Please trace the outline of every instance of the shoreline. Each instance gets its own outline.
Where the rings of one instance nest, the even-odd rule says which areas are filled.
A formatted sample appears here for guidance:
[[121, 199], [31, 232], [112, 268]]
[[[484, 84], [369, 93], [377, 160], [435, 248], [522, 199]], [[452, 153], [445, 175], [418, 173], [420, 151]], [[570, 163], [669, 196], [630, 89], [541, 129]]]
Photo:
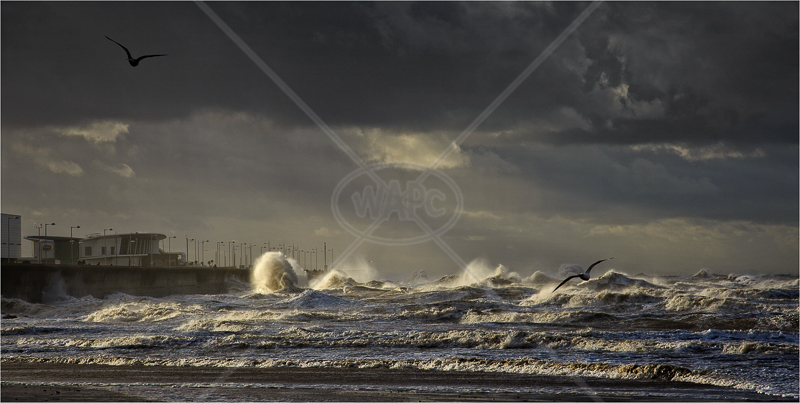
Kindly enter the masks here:
[[93, 364], [66, 364], [2, 362], [1, 401], [162, 401], [223, 400], [254, 401], [596, 401], [699, 401], [793, 401], [789, 398], [718, 386], [659, 380], [632, 380], [490, 373], [452, 372], [406, 369], [370, 368], [300, 368], [294, 367], [246, 368], [140, 366], [113, 366]]

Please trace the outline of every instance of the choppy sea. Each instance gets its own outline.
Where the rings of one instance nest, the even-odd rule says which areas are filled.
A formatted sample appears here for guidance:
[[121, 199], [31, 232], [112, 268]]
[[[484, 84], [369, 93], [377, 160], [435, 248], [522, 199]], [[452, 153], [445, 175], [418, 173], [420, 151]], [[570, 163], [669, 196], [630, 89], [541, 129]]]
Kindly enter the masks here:
[[501, 266], [491, 270], [470, 268], [464, 273], [431, 280], [421, 271], [406, 281], [381, 281], [379, 274], [369, 281], [357, 281], [344, 270], [330, 272], [305, 287], [297, 284], [300, 270], [276, 254], [267, 254], [258, 261], [252, 283], [230, 282], [229, 293], [216, 295], [178, 295], [160, 298], [113, 294], [101, 299], [61, 297], [45, 305], [2, 298], [2, 361], [143, 365], [245, 367], [417, 368], [444, 371], [473, 371], [629, 379], [661, 379], [731, 387], [784, 397], [799, 398], [798, 277], [775, 275], [719, 275], [702, 271], [691, 276], [655, 276], [627, 274], [611, 270], [586, 282], [575, 279], [553, 292], [555, 285], [578, 267], [565, 265], [549, 274], [538, 271], [526, 277]]

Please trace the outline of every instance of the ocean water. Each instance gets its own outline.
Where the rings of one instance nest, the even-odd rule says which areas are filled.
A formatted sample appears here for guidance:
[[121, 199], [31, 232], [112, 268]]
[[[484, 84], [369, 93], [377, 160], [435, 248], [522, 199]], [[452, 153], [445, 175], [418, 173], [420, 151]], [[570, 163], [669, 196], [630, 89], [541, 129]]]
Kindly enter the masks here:
[[558, 271], [521, 276], [501, 266], [491, 270], [473, 265], [464, 273], [431, 280], [421, 271], [405, 282], [381, 281], [377, 271], [358, 281], [343, 271], [332, 271], [307, 286], [298, 286], [298, 269], [275, 253], [260, 258], [251, 283], [230, 282], [229, 293], [217, 295], [177, 295], [158, 299], [117, 293], [101, 299], [61, 297], [46, 305], [2, 298], [2, 361], [143, 365], [245, 367], [417, 368], [444, 371], [473, 371], [629, 379], [658, 379], [727, 386], [783, 397], [800, 398], [798, 381], [798, 278], [787, 276], [765, 275], [720, 276], [702, 271], [692, 276], [656, 277], [611, 271], [585, 282], [574, 279], [554, 293], [553, 289], [574, 267], [564, 266]]

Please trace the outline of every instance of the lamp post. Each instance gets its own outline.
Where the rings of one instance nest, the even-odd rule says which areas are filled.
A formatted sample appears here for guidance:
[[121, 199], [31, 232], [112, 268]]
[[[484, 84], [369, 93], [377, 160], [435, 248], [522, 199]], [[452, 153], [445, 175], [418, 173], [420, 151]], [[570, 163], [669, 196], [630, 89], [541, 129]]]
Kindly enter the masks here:
[[221, 264], [222, 259], [220, 253], [221, 250], [220, 247], [221, 244], [224, 244], [224, 241], [220, 241], [216, 242], [217, 249], [217, 253], [215, 261], [217, 264]]
[[104, 264], [107, 264], [107, 242], [107, 238], [105, 238], [106, 235], [106, 231], [110, 231], [114, 229], [112, 228], [108, 228], [110, 229], [103, 229], [104, 243], [104, 249], [103, 253], [104, 259]]
[[38, 241], [38, 251], [37, 256], [39, 264], [41, 264], [41, 252], [42, 252], [41, 248], [42, 244], [41, 237], [41, 231], [42, 225], [41, 223], [37, 225], [38, 224], [34, 223], [33, 227], [38, 229], [38, 238], [37, 236]]
[[201, 258], [201, 265], [205, 264], [204, 253], [204, 243], [209, 242], [209, 240], [205, 240], [200, 242]]
[[73, 235], [73, 229], [78, 228], [80, 228], [80, 226], [71, 226], [70, 229], [70, 247], [71, 255], [70, 264], [75, 264], [74, 259], [74, 240], [72, 239]]
[[171, 267], [171, 239], [176, 238], [178, 237], [176, 236], [171, 236], [173, 237], [168, 237], [168, 267]]
[[314, 260], [315, 258], [314, 265], [314, 270], [317, 270], [318, 266], [318, 259], [317, 248], [315, 247], [312, 251], [312, 252], [314, 255]]
[[[49, 224], [45, 223], [44, 225], [45, 233], [45, 240], [47, 240], [47, 226], [49, 225], [53, 226], [57, 224], [53, 223]], [[45, 264], [47, 260], [45, 256]], [[44, 249], [46, 253], [47, 250], [48, 249]]]
[[[190, 240], [188, 237], [188, 235], [186, 235], [186, 258], [187, 262], [186, 262], [188, 265], [189, 255], [189, 244]], [[191, 241], [194, 241], [194, 239], [191, 239]]]
[[130, 241], [129, 249], [128, 253], [129, 259], [129, 266], [131, 266], [131, 256], [134, 250], [135, 250], [136, 240], [130, 239], [129, 237]]

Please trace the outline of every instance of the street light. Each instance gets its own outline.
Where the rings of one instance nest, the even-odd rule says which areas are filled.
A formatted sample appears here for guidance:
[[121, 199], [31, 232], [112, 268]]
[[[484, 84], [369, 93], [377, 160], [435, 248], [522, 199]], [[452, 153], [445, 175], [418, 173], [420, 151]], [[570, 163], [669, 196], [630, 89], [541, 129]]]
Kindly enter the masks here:
[[255, 245], [251, 243], [249, 247], [249, 251], [250, 257], [248, 261], [248, 265], [251, 266], [252, 266], [253, 259], [252, 254], [252, 249]]
[[177, 238], [177, 236], [173, 236], [171, 237], [167, 237], [168, 241], [168, 267], [171, 267], [171, 239], [176, 238]]
[[[47, 227], [48, 225], [52, 225], [52, 226], [56, 225], [55, 223], [47, 224], [45, 222], [44, 226], [45, 232], [45, 241], [47, 238]], [[47, 259], [45, 257], [45, 264]], [[46, 248], [45, 251], [47, 250]]]
[[[188, 241], [194, 243], [194, 247], [195, 251], [194, 258], [192, 262], [192, 266], [193, 265], [197, 262], [197, 242], [195, 238], [191, 239]], [[188, 248], [187, 250], [187, 261], [188, 259]]]
[[152, 251], [153, 251], [153, 243], [156, 243], [155, 248], [157, 251], [159, 247], [159, 245], [155, 242], [156, 240], [156, 236], [151, 234], [151, 241], [148, 245], [150, 265], [152, 268], [154, 265], [154, 259]]
[[42, 223], [38, 224], [34, 223], [33, 228], [37, 228], [38, 250], [37, 256], [38, 260], [38, 263], [41, 264], [41, 256], [42, 252], [41, 245], [42, 247], [41, 236], [41, 229], [43, 225]]
[[316, 247], [310, 252], [314, 254], [314, 260], [315, 258], [314, 266], [314, 270], [317, 270], [318, 268], [318, 258], [317, 249]]
[[209, 242], [209, 240], [205, 240], [200, 242], [201, 256], [201, 264], [202, 266], [205, 262], [204, 257], [204, 244], [205, 242]]
[[[188, 235], [186, 235], [186, 256], [187, 264], [188, 266], [189, 254], [189, 244], [190, 240], [188, 237]], [[191, 239], [191, 241], [194, 241], [194, 239]]]
[[216, 264], [222, 264], [222, 259], [220, 253], [221, 252], [220, 245], [225, 243], [225, 241], [217, 241], [216, 243], [217, 249], [217, 253], [215, 261]]
[[78, 228], [80, 228], [80, 226], [71, 226], [70, 229], [70, 243], [71, 259], [70, 264], [75, 264], [74, 259], [74, 251], [73, 253], [74, 245], [74, 240], [72, 239], [73, 235], [73, 229]]
[[236, 241], [234, 240], [229, 242], [229, 256], [231, 257], [232, 261], [232, 267], [236, 268], [235, 259], [235, 247], [236, 247], [235, 243]]
[[110, 231], [114, 229], [112, 228], [108, 228], [110, 229], [103, 229], [104, 243], [103, 253], [104, 259], [104, 264], [107, 264], [107, 242], [107, 238], [105, 238], [106, 234], [106, 231]]
[[130, 244], [128, 253], [129, 259], [129, 265], [127, 266], [131, 266], [131, 256], [135, 249], [136, 240], [132, 239], [130, 239]]

